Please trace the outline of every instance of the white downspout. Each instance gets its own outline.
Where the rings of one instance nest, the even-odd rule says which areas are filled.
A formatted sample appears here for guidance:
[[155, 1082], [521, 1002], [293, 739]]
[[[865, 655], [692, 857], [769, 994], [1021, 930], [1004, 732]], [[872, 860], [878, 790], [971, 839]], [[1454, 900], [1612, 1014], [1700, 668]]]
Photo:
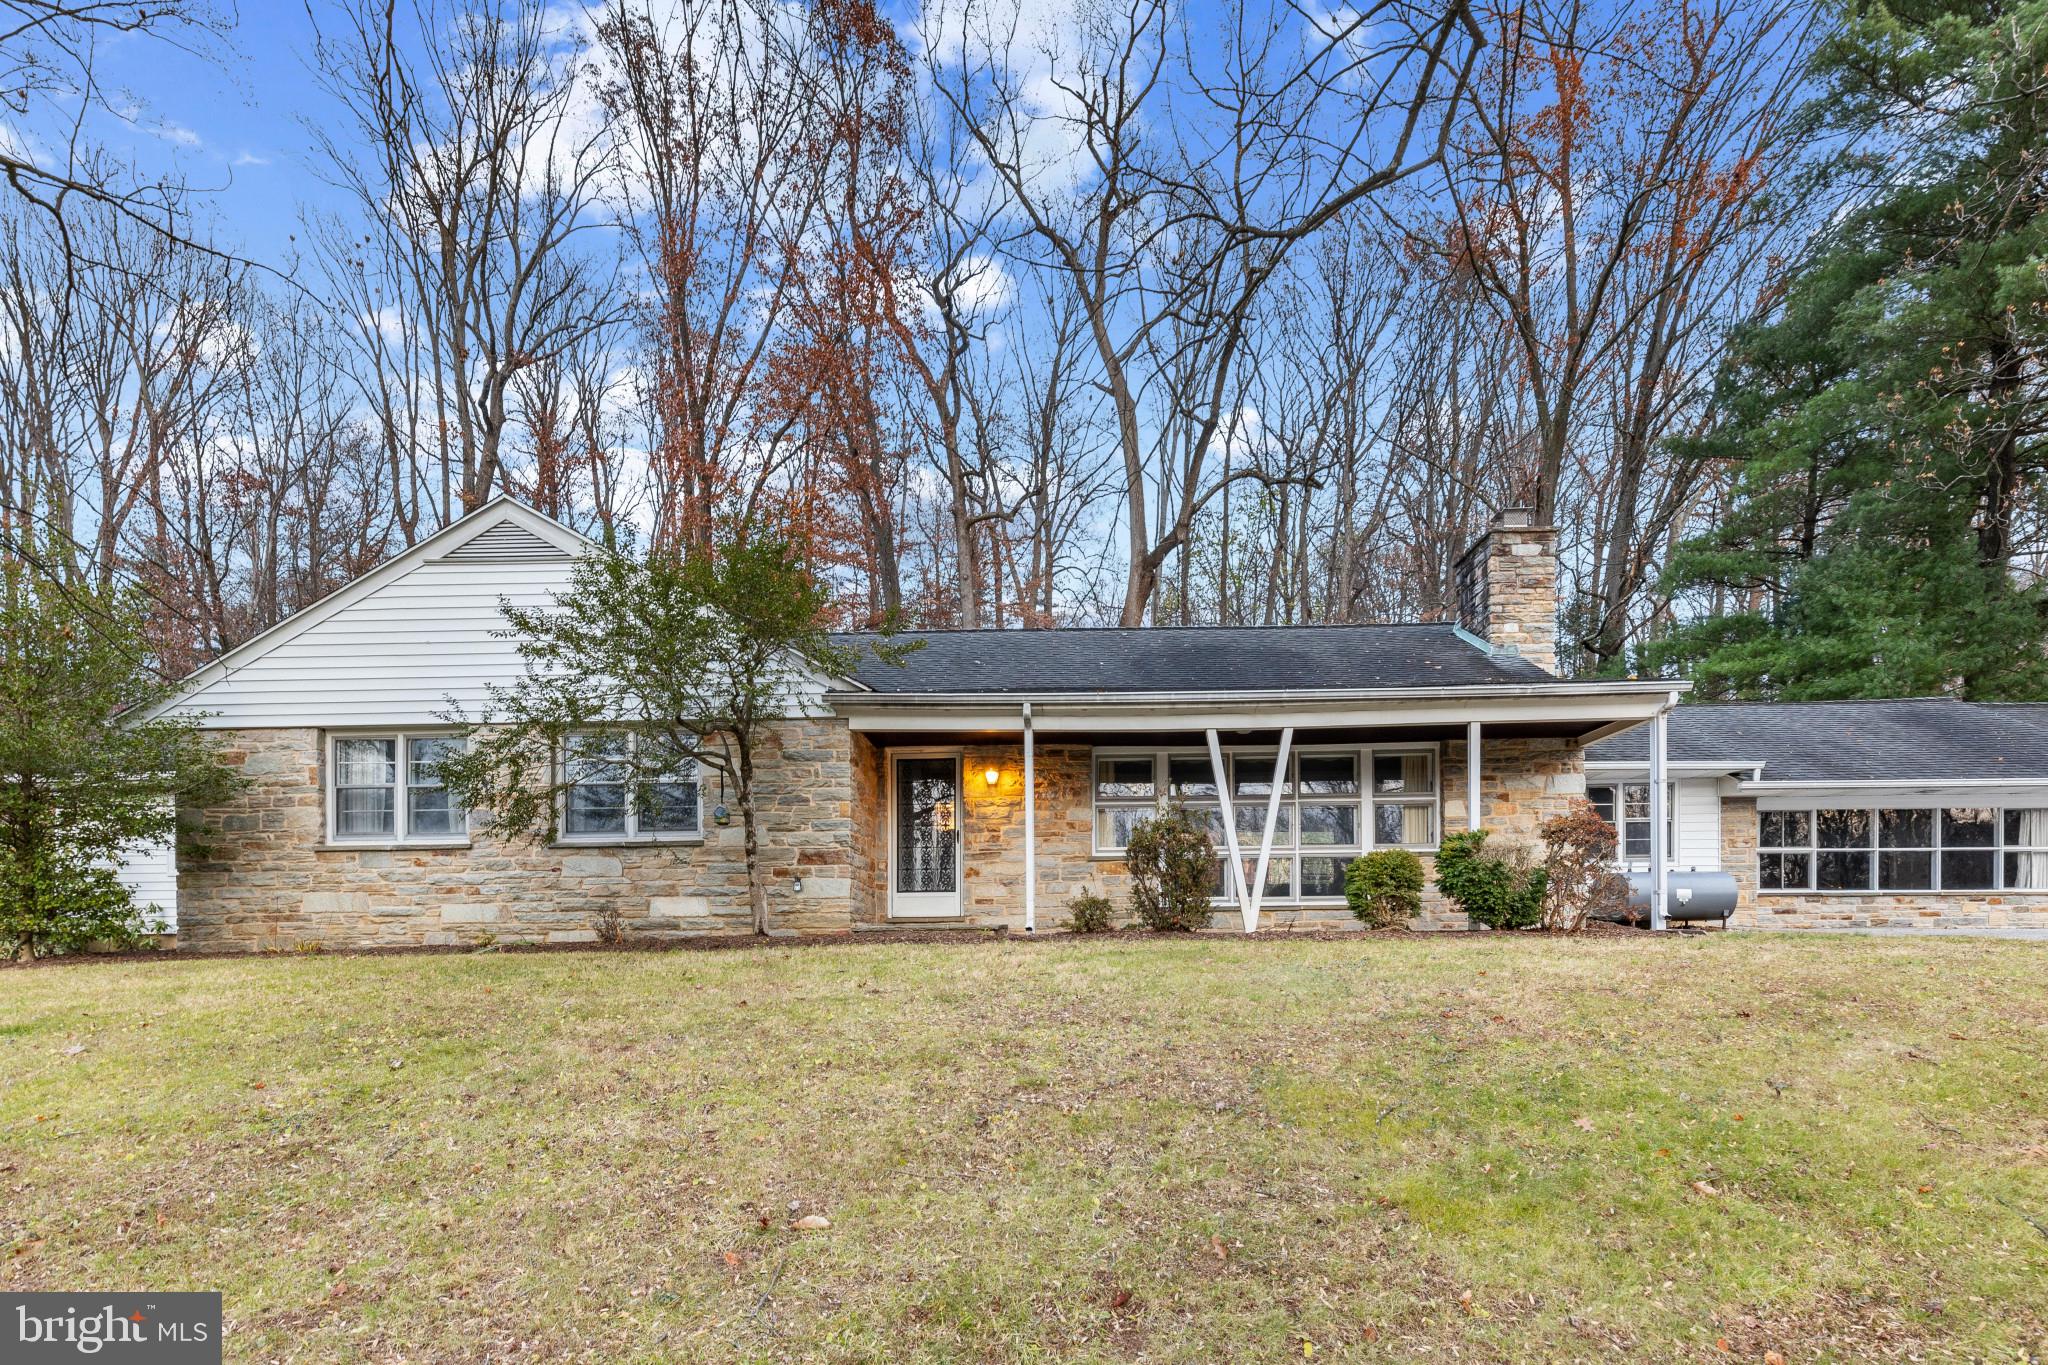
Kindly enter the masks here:
[[1293, 729], [1287, 726], [1282, 732], [1264, 822], [1255, 875], [1247, 895], [1243, 930], [1249, 934], [1258, 929], [1260, 907], [1288, 762]]
[[1650, 906], [1652, 931], [1667, 929], [1668, 850], [1665, 846], [1668, 795], [1666, 774], [1667, 752], [1667, 720], [1669, 707], [1668, 703], [1652, 717], [1650, 724], [1649, 785], [1650, 811]]
[[1481, 724], [1477, 721], [1471, 721], [1467, 727], [1467, 786], [1468, 830], [1478, 832], [1483, 826], [1481, 804]]
[[1026, 934], [1035, 933], [1035, 790], [1034, 737], [1031, 704], [1026, 700], [1022, 705], [1022, 763], [1024, 839], [1024, 926]]
[[1234, 888], [1241, 916], [1250, 919], [1249, 893], [1246, 887], [1240, 851], [1235, 829], [1235, 821], [1227, 773], [1216, 729], [1209, 729], [1206, 734], [1219, 801], [1230, 871], [1227, 883]]

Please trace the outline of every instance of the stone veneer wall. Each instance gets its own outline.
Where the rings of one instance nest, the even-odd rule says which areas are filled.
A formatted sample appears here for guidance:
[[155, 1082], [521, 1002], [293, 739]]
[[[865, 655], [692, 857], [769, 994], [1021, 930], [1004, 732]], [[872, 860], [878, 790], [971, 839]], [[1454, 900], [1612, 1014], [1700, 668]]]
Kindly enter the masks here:
[[[963, 921], [971, 925], [1023, 927], [1023, 870], [1022, 751], [1019, 742], [995, 742], [963, 746]], [[1063, 928], [1072, 898], [1088, 891], [1108, 897], [1125, 917], [1130, 880], [1123, 862], [1092, 855], [1091, 745], [1039, 742], [1034, 757], [1037, 780], [1037, 924], [1042, 931]], [[1482, 740], [1482, 797], [1487, 826], [1500, 844], [1518, 844], [1541, 853], [1537, 827], [1585, 792], [1582, 748], [1569, 740]], [[1465, 745], [1462, 741], [1442, 746], [1443, 829], [1452, 833], [1466, 828]], [[1356, 926], [1342, 906], [1280, 907], [1262, 910], [1262, 928]], [[1417, 928], [1470, 929], [1469, 920], [1437, 895], [1432, 883]], [[855, 917], [874, 924], [887, 920], [886, 855], [880, 858], [871, 900]], [[1238, 912], [1232, 907], [1212, 917], [1216, 928], [1238, 928]], [[877, 750], [875, 783], [880, 784], [885, 751]], [[993, 765], [999, 782], [991, 789], [983, 774]]]
[[[485, 940], [569, 942], [593, 940], [593, 916], [607, 907], [618, 909], [630, 934], [649, 936], [746, 931], [750, 924], [741, 827], [713, 825], [709, 811], [721, 799], [715, 775], [704, 784], [705, 838], [701, 844], [542, 846], [477, 837], [470, 848], [342, 847], [324, 845], [323, 733], [309, 729], [245, 730], [231, 735], [227, 758], [251, 784], [227, 806], [183, 814], [203, 829], [209, 857], [182, 860], [179, 878], [179, 944], [204, 951], [455, 944]], [[772, 737], [761, 758], [762, 860], [769, 879], [771, 930], [807, 934], [847, 932], [869, 869], [855, 857], [855, 738], [841, 720], [789, 721]]]
[[1754, 797], [1725, 797], [1721, 803], [1722, 867], [1732, 875], [1738, 886], [1738, 905], [1730, 927], [1822, 931], [1855, 928], [1945, 929], [2028, 927], [2048, 929], [2048, 896], [2001, 893], [1760, 893], [1757, 886], [1758, 805]]

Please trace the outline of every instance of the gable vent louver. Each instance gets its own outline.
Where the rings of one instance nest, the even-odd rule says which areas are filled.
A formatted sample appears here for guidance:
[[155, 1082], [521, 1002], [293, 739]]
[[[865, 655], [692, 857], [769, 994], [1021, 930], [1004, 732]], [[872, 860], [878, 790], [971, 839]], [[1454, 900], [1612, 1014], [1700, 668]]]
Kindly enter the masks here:
[[451, 561], [524, 561], [565, 559], [571, 557], [562, 548], [513, 521], [507, 520], [492, 525], [447, 553], [444, 558]]

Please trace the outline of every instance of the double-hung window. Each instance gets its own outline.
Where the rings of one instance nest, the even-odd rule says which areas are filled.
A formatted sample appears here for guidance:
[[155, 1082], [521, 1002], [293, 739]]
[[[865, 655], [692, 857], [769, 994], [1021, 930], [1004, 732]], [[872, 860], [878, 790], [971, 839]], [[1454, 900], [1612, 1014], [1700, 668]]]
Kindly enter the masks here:
[[1998, 890], [2048, 890], [2048, 810], [1977, 807], [1818, 807], [1762, 810], [1758, 817], [1758, 886], [1765, 891], [1976, 892]]
[[329, 767], [330, 838], [336, 842], [461, 842], [467, 837], [467, 812], [441, 780], [440, 764], [461, 749], [461, 739], [450, 735], [400, 734], [342, 735], [333, 737]]
[[692, 756], [674, 755], [664, 760], [657, 750], [659, 740], [629, 732], [571, 734], [564, 743], [563, 766], [562, 841], [613, 842], [694, 838], [701, 834], [701, 789], [698, 764]]
[[1648, 783], [1625, 783], [1614, 785], [1595, 785], [1588, 788], [1587, 797], [1600, 816], [1616, 830], [1618, 855], [1623, 862], [1649, 859], [1651, 849], [1650, 790]]

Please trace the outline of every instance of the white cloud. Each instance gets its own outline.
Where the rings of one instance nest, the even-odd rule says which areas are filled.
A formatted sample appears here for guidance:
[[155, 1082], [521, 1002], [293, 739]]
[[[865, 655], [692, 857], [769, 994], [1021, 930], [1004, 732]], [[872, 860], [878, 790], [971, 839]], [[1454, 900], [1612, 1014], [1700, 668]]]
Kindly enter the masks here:
[[1016, 283], [1001, 262], [991, 255], [979, 254], [963, 259], [957, 273], [955, 296], [962, 308], [971, 316], [998, 310], [1007, 305], [1016, 297]]
[[269, 158], [261, 156], [246, 150], [241, 150], [232, 161], [231, 165], [238, 168], [245, 167], [265, 167], [271, 164]]

